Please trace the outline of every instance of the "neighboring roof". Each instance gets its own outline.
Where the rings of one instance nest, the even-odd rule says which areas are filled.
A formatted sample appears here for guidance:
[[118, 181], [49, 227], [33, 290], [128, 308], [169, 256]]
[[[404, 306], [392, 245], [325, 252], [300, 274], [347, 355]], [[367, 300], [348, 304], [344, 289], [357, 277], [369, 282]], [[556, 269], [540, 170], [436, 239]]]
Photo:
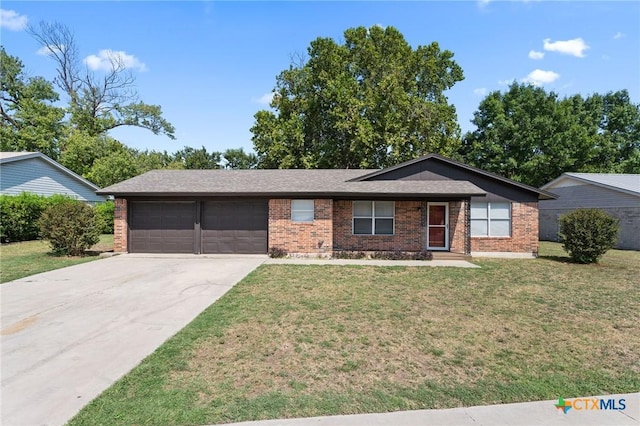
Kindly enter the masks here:
[[406, 197], [445, 196], [484, 196], [486, 192], [469, 182], [449, 180], [437, 181], [353, 181], [358, 177], [372, 172], [372, 170], [282, 169], [274, 170], [155, 170], [100, 190], [97, 194], [124, 196], [280, 196], [288, 195], [301, 196], [354, 196], [361, 195], [381, 197], [401, 196]]
[[367, 180], [373, 177], [383, 175], [387, 173], [410, 165], [429, 160], [434, 159], [456, 167], [458, 167], [489, 178], [538, 194], [540, 199], [554, 199], [558, 197], [556, 195], [538, 188], [521, 183], [490, 172], [485, 171], [457, 161], [435, 154], [430, 154], [387, 168], [375, 171], [356, 178], [353, 180], [360, 181]]
[[543, 186], [542, 189], [552, 188], [556, 186], [564, 180], [569, 179], [576, 180], [580, 182], [591, 184], [626, 193], [640, 196], [640, 174], [619, 174], [597, 173], [563, 173], [561, 176]]
[[100, 188], [91, 182], [58, 163], [47, 156], [39, 152], [0, 152], [0, 165], [13, 162], [21, 161], [34, 158], [38, 158], [45, 161], [55, 168], [90, 187], [94, 191], [98, 191]]
[[5, 160], [14, 161], [10, 159], [18, 159], [21, 157], [25, 157], [32, 158], [36, 152], [0, 152], [0, 161], [3, 162], [2, 160]]

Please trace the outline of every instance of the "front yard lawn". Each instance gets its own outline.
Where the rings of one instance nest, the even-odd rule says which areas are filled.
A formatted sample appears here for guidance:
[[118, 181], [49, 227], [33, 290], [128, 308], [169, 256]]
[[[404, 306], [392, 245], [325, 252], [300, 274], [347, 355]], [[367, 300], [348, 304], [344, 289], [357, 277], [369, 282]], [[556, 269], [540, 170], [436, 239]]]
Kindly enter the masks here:
[[56, 256], [52, 254], [50, 245], [45, 241], [39, 240], [4, 244], [0, 246], [0, 283], [3, 283], [35, 274], [97, 259], [98, 252], [112, 250], [113, 246], [113, 235], [100, 235], [100, 242], [93, 247], [86, 257], [74, 257]]
[[272, 265], [260, 267], [132, 371], [86, 407], [69, 424], [191, 425], [262, 419], [465, 406], [639, 391], [640, 381], [640, 252], [610, 251], [599, 265], [572, 265], [557, 244], [544, 243], [538, 260], [486, 259], [476, 261], [483, 269]]

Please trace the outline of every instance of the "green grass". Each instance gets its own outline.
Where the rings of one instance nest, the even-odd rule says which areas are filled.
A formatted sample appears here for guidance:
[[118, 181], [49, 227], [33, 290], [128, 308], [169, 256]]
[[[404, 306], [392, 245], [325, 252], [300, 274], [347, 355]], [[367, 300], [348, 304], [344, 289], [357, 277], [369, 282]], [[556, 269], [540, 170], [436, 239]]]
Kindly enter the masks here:
[[56, 256], [51, 253], [50, 245], [45, 241], [40, 240], [6, 244], [0, 245], [0, 283], [3, 283], [39, 273], [61, 268], [98, 259], [97, 254], [102, 251], [108, 251], [113, 249], [113, 235], [101, 235], [100, 242], [89, 251], [86, 257], [76, 257]]
[[640, 391], [640, 252], [610, 251], [598, 265], [581, 265], [570, 263], [557, 244], [543, 243], [539, 260], [478, 259], [482, 269], [273, 265], [260, 267], [72, 419], [70, 425], [197, 425], [247, 420], [465, 406]]

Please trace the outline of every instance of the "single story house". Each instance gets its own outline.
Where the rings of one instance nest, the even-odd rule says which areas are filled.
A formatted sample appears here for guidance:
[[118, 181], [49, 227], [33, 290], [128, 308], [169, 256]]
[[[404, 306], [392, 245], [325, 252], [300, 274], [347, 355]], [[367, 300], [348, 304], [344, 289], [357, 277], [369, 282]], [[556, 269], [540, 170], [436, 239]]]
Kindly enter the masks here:
[[96, 203], [106, 201], [106, 196], [95, 194], [100, 188], [40, 152], [0, 152], [0, 195], [18, 195], [25, 192], [46, 196], [61, 194], [89, 203]]
[[545, 200], [540, 202], [540, 227], [540, 240], [558, 241], [559, 221], [560, 216], [579, 208], [598, 208], [619, 219], [619, 237], [616, 247], [622, 249], [640, 250], [640, 174], [570, 173], [563, 173], [561, 176], [543, 186], [542, 190], [552, 191], [559, 196], [556, 200]]
[[155, 170], [103, 189], [98, 194], [115, 196], [115, 252], [187, 253], [267, 253], [270, 248], [281, 248], [291, 254], [312, 255], [330, 255], [336, 251], [444, 251], [475, 255], [503, 254], [532, 257], [538, 252], [538, 200], [555, 198], [552, 194], [440, 156], [432, 154], [381, 170]]

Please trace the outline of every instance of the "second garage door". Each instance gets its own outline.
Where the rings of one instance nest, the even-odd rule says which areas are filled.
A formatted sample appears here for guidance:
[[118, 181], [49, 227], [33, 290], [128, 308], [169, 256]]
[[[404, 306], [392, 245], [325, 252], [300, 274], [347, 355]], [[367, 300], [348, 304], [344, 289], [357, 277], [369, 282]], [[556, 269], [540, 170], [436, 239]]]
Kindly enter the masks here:
[[223, 201], [210, 201], [202, 202], [201, 229], [202, 253], [228, 253], [251, 254], [262, 254], [267, 253], [268, 239], [268, 200], [237, 200], [233, 201], [225, 200]]

